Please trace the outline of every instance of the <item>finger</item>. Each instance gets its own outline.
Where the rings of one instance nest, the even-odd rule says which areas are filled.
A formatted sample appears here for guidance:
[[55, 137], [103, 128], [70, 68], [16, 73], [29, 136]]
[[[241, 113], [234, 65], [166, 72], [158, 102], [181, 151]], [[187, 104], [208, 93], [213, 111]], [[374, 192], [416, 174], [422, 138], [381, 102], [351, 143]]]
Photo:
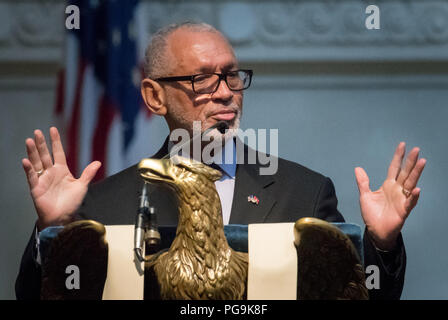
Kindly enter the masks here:
[[25, 172], [30, 189], [33, 189], [38, 183], [38, 177], [36, 172], [33, 167], [32, 162], [31, 164], [30, 160], [25, 158], [26, 159], [22, 159], [22, 165]]
[[52, 143], [52, 146], [53, 156], [55, 164], [67, 165], [65, 153], [63, 147], [59, 133], [56, 127], [51, 127], [50, 130], [50, 135]]
[[404, 142], [400, 142], [396, 149], [393, 157], [389, 166], [387, 178], [390, 179], [396, 179], [399, 175], [402, 162], [405, 152], [405, 144]]
[[87, 184], [93, 179], [96, 174], [98, 170], [101, 166], [101, 162], [97, 161], [94, 161], [87, 166], [82, 173], [80, 179], [81, 181]]
[[405, 164], [404, 169], [400, 171], [397, 181], [400, 185], [403, 185], [405, 180], [406, 180], [411, 172], [415, 166], [417, 162], [420, 149], [416, 147], [412, 149], [410, 153], [408, 155]]
[[408, 215], [416, 205], [420, 196], [421, 190], [420, 188], [414, 188], [412, 191], [410, 196], [406, 199], [405, 206], [407, 214]]
[[426, 159], [419, 159], [411, 172], [408, 177], [405, 181], [403, 187], [407, 190], [413, 190], [416, 186], [423, 170], [426, 164]]
[[355, 174], [358, 188], [360, 195], [371, 191], [369, 185], [369, 180], [368, 176], [363, 168], [359, 167], [358, 167], [356, 168], [355, 169]]
[[54, 165], [53, 164], [50, 154], [48, 150], [45, 138], [43, 134], [40, 130], [35, 130], [34, 135], [35, 133], [35, 141], [38, 152], [43, 165], [43, 168], [46, 169], [50, 168]]
[[40, 158], [34, 139], [28, 138], [25, 142], [28, 158], [34, 169], [37, 172], [43, 169], [43, 165]]

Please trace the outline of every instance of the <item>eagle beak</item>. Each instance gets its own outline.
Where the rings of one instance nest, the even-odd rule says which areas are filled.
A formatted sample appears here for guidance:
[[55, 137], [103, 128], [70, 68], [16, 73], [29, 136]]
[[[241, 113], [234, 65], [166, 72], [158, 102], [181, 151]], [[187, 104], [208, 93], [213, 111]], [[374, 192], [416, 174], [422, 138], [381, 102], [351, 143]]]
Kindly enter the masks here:
[[138, 165], [138, 171], [140, 175], [145, 181], [154, 183], [161, 182], [172, 182], [175, 180], [171, 177], [170, 172], [171, 163], [169, 159], [142, 159]]

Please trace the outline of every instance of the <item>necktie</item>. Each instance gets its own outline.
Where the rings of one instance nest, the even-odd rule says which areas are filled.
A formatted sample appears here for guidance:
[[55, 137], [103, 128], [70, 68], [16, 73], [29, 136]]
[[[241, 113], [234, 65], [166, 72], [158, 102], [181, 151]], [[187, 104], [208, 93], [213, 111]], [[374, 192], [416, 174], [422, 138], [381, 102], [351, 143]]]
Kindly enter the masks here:
[[215, 182], [216, 189], [220, 198], [222, 210], [223, 221], [224, 225], [228, 224], [230, 219], [231, 210], [233, 199], [234, 185], [234, 181], [229, 177], [226, 174], [219, 165], [213, 163], [209, 165], [210, 167], [221, 172], [222, 176], [219, 180]]

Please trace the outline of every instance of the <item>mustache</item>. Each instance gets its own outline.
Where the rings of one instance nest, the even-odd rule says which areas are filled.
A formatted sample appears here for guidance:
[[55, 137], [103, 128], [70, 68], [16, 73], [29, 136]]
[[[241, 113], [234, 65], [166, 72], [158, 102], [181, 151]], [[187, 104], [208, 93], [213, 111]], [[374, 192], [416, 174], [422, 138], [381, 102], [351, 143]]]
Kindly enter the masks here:
[[227, 111], [234, 112], [237, 114], [241, 113], [241, 109], [237, 104], [233, 103], [226, 106], [213, 108], [213, 110], [208, 111], [206, 115], [208, 117], [209, 117], [223, 111]]

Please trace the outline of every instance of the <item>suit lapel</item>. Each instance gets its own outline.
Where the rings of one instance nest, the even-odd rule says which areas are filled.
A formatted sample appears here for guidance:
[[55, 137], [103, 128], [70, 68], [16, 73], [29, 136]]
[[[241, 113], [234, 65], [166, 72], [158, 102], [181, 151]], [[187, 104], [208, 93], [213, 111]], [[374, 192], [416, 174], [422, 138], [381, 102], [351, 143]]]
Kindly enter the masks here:
[[[274, 176], [270, 175], [260, 175], [259, 170], [261, 166], [258, 161], [254, 164], [240, 164], [237, 166], [235, 187], [231, 214], [229, 224], [239, 224], [260, 223], [264, 222], [275, 204], [275, 198], [271, 195], [270, 188], [275, 182]], [[248, 197], [252, 195], [255, 196], [260, 200], [258, 204], [249, 201]], [[247, 152], [248, 148], [246, 145], [244, 149], [246, 163], [247, 161]]]

